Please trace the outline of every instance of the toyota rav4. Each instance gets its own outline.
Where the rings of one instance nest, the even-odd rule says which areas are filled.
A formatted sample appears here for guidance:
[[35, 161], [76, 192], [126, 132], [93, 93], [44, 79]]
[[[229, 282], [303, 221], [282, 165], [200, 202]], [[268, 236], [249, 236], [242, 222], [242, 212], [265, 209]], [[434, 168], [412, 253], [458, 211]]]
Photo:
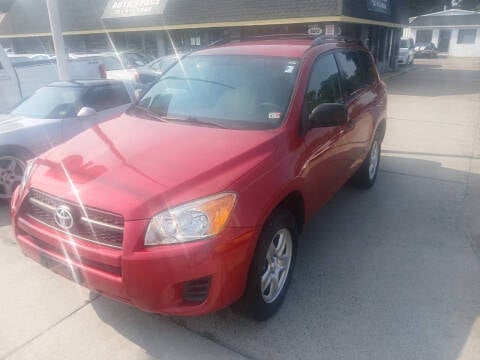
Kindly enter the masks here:
[[145, 311], [179, 315], [197, 315], [212, 312], [236, 303], [236, 308], [257, 319], [267, 319], [277, 311], [284, 299], [294, 270], [300, 233], [310, 218], [349, 180], [361, 188], [370, 188], [374, 183], [378, 173], [381, 145], [386, 129], [386, 91], [369, 52], [358, 42], [346, 39], [291, 36], [224, 43], [189, 54], [164, 74], [126, 114], [87, 130], [66, 143], [50, 150], [30, 163], [12, 199], [11, 212], [16, 239], [25, 255], [99, 293], [133, 305]]

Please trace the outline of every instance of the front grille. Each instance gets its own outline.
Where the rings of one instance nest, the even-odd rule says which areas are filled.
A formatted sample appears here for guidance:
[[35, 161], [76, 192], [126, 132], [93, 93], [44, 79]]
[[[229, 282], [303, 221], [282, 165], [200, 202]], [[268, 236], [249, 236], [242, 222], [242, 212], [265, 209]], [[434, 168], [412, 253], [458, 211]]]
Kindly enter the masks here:
[[[68, 252], [68, 258], [72, 259], [77, 262], [87, 267], [95, 269], [99, 271], [106, 272], [116, 276], [121, 276], [121, 269], [122, 268], [101, 263], [82, 257], [80, 258], [78, 254]], [[40, 248], [65, 258], [65, 249], [60, 249], [37, 238], [29, 235], [31, 241]], [[24, 232], [21, 233], [25, 234]]]
[[[29, 217], [61, 232], [91, 242], [121, 249], [123, 241], [123, 229], [124, 221], [122, 216], [87, 207], [82, 207], [79, 205], [44, 193], [34, 189], [32, 189], [23, 203], [20, 211], [20, 215]], [[56, 217], [59, 207], [67, 211], [71, 216], [70, 220], [66, 226], [61, 227]]]

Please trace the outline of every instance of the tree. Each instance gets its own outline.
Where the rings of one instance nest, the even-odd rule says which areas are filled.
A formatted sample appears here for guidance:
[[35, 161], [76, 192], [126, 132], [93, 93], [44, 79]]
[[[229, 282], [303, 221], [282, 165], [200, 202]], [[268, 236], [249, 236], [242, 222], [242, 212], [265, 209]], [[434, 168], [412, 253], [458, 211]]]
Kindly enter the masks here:
[[451, 6], [451, 0], [409, 0], [410, 16], [416, 16], [434, 12], [443, 10], [444, 6]]
[[445, 6], [450, 9], [451, 8], [457, 8], [467, 10], [480, 10], [480, 0], [409, 0], [410, 16], [416, 16], [434, 12], [443, 10]]
[[455, 0], [454, 3], [452, 1], [452, 5], [456, 8], [460, 8], [466, 10], [476, 10], [480, 9], [480, 0]]

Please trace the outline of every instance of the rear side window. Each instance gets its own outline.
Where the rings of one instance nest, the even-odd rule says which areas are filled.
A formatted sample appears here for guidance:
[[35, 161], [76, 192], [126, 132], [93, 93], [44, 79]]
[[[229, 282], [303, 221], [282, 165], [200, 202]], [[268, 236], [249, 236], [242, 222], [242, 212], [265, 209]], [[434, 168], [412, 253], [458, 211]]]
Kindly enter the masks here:
[[338, 61], [342, 72], [342, 81], [345, 91], [348, 96], [354, 95], [357, 91], [370, 85], [375, 82], [375, 73], [374, 66], [368, 53], [361, 51], [354, 51], [350, 52], [341, 52], [337, 54]]
[[306, 104], [308, 113], [312, 112], [314, 108], [323, 103], [333, 103], [342, 102], [342, 95], [339, 84], [340, 84], [340, 77], [337, 65], [333, 55], [329, 54], [321, 57], [317, 60], [313, 67], [306, 96]]
[[115, 84], [113, 85], [101, 86], [93, 87], [86, 92], [83, 102], [84, 106], [93, 108], [97, 112], [105, 110], [130, 103], [130, 98], [124, 86], [120, 84]]

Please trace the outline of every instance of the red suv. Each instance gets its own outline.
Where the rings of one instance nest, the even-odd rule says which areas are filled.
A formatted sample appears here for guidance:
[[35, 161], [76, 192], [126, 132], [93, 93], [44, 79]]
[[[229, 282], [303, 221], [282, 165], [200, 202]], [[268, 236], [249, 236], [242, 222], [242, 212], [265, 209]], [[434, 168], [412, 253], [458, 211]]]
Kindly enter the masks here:
[[257, 319], [266, 319], [276, 312], [284, 299], [294, 269], [300, 233], [306, 222], [350, 179], [363, 189], [372, 186], [377, 176], [381, 145], [386, 129], [386, 91], [368, 51], [359, 43], [343, 39], [293, 37], [232, 42], [198, 51], [186, 57], [162, 76], [126, 114], [93, 127], [64, 144], [52, 149], [29, 164], [22, 183], [13, 194], [11, 213], [16, 240], [27, 256], [99, 293], [133, 305], [145, 311], [179, 315], [197, 315], [215, 311], [237, 302], [245, 312]]

